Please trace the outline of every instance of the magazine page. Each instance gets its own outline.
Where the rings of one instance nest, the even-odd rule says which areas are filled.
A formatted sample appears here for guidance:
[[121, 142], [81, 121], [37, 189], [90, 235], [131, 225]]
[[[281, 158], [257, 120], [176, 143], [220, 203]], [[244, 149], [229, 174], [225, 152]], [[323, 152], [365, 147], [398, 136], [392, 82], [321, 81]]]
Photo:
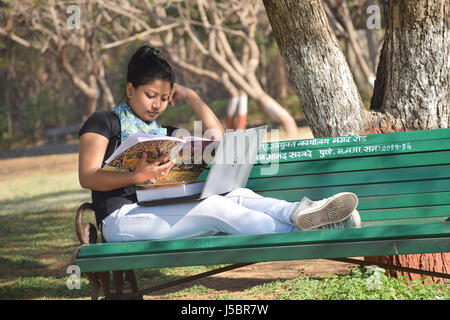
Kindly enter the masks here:
[[142, 152], [147, 152], [147, 162], [151, 163], [162, 155], [166, 153], [170, 155], [170, 159], [176, 159], [175, 163], [171, 170], [165, 175], [142, 184], [135, 185], [137, 189], [144, 189], [174, 186], [194, 182], [211, 161], [214, 156], [215, 149], [220, 142], [192, 136], [181, 139], [173, 137], [144, 134], [135, 134], [122, 144], [118, 148], [106, 162], [106, 165], [101, 169], [104, 171], [133, 171], [142, 156]]
[[173, 167], [166, 175], [145, 183], [136, 185], [136, 190], [147, 189], [152, 189], [156, 188], [177, 186], [178, 185], [195, 182], [201, 173], [208, 165], [212, 160], [219, 142], [207, 139], [203, 139], [194, 137], [187, 137], [185, 140], [185, 144], [179, 149], [175, 157], [173, 157], [176, 161]]
[[131, 151], [135, 150], [140, 151], [145, 150], [145, 146], [149, 147], [159, 145], [166, 149], [171, 149], [174, 145], [179, 144], [184, 145], [184, 140], [175, 137], [156, 135], [139, 133], [133, 135], [129, 138], [117, 148], [113, 154], [105, 161], [106, 165], [121, 168], [121, 160], [123, 164], [124, 158], [130, 150]]

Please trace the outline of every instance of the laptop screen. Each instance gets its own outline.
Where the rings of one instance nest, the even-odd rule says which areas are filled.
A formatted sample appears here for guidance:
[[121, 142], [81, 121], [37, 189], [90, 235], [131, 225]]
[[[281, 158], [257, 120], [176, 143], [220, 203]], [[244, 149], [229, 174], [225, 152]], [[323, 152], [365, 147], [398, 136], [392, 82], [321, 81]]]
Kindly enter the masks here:
[[258, 127], [226, 133], [224, 134], [216, 152], [209, 172], [200, 198], [203, 199], [212, 195], [227, 193], [237, 188], [246, 186], [251, 170], [256, 159], [259, 146], [262, 142], [266, 134], [267, 126]]

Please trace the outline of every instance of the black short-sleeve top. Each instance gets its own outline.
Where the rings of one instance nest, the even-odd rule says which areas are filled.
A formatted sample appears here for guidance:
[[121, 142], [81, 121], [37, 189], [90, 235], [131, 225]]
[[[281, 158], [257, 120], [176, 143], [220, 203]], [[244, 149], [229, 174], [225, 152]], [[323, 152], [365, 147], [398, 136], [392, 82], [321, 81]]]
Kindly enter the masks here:
[[[103, 160], [103, 164], [121, 143], [121, 128], [120, 121], [116, 114], [110, 111], [96, 111], [86, 120], [79, 132], [80, 138], [84, 133], [91, 132], [96, 133], [106, 137], [109, 141], [105, 155]], [[91, 191], [92, 200], [97, 224], [99, 226], [103, 219], [107, 217], [111, 213], [126, 204], [136, 203], [137, 201], [135, 187], [134, 185], [109, 191]], [[167, 135], [170, 137], [177, 128], [170, 126], [161, 126], [167, 129]]]

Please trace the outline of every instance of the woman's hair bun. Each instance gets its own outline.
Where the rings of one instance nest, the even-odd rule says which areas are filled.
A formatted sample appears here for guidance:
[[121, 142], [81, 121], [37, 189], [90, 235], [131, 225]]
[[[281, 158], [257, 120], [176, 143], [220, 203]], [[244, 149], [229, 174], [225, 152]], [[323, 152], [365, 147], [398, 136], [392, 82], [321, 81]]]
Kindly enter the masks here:
[[134, 87], [150, 82], [156, 79], [167, 80], [173, 85], [175, 79], [175, 75], [171, 67], [168, 62], [160, 57], [160, 51], [148, 45], [146, 45], [139, 48], [131, 58], [128, 66], [127, 81], [132, 83]]
[[153, 55], [158, 57], [160, 53], [161, 52], [157, 49], [150, 47], [151, 53]]
[[141, 50], [142, 56], [140, 57], [144, 59], [149, 58], [159, 58], [160, 52], [159, 50], [154, 48], [147, 45], [148, 46], [144, 46], [141, 48], [142, 52]]

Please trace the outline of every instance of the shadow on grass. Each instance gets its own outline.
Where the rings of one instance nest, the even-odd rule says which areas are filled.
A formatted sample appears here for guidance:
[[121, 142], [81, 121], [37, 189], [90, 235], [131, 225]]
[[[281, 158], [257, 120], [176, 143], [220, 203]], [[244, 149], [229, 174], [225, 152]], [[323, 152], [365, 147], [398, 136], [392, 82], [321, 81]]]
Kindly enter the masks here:
[[[298, 278], [306, 277], [311, 280], [323, 281], [326, 277], [313, 277], [301, 273], [293, 277], [278, 277], [268, 272], [267, 277], [227, 277], [226, 274], [207, 277], [181, 284], [168, 288], [144, 294], [147, 300], [152, 298], [161, 299], [194, 298], [207, 299], [212, 299], [221, 298], [221, 296], [228, 297], [234, 299], [236, 298], [236, 293], [240, 293], [245, 295], [245, 291], [250, 290], [258, 286], [270, 285], [274, 283], [280, 283]], [[174, 277], [169, 277], [165, 276], [157, 279], [158, 284], [166, 283], [175, 280], [186, 276]], [[348, 277], [348, 273], [338, 273], [333, 275], [339, 278]], [[259, 294], [249, 293], [250, 299], [254, 299]], [[155, 285], [154, 283], [150, 285], [144, 281], [140, 281], [148, 287]], [[271, 299], [270, 292], [264, 298]], [[145, 275], [142, 279], [140, 280], [145, 280]], [[203, 270], [198, 273], [206, 271]], [[140, 288], [141, 291], [144, 287]], [[214, 268], [214, 266], [209, 266]]]
[[0, 269], [3, 270], [10, 270], [25, 269], [30, 270], [41, 269], [46, 267], [46, 265], [40, 262], [36, 259], [32, 257], [28, 256], [16, 256], [13, 258], [4, 257], [0, 256]]
[[39, 194], [34, 196], [22, 197], [17, 197], [13, 199], [4, 200], [0, 201], [0, 206], [4, 206], [18, 204], [25, 204], [29, 202], [37, 201], [41, 201], [46, 199], [55, 198], [63, 196], [65, 196], [89, 195], [89, 194], [86, 190], [81, 189], [79, 190], [72, 190], [56, 192], [44, 194]]
[[[69, 276], [67, 269], [73, 253], [79, 244], [76, 237], [74, 226], [74, 219], [77, 206], [68, 209], [54, 208], [44, 208], [36, 210], [31, 209], [0, 217], [0, 299], [66, 298], [82, 298], [91, 295], [87, 280], [83, 280], [81, 290], [68, 290], [66, 283]], [[56, 195], [66, 194], [68, 192], [61, 192]]]
[[[80, 289], [69, 289], [67, 283], [72, 283], [69, 279], [70, 274], [68, 272], [66, 276], [55, 277], [51, 276], [25, 275], [14, 277], [0, 278], [0, 299], [90, 299], [91, 293], [89, 282], [86, 276], [82, 275], [80, 282]], [[140, 274], [145, 274], [145, 277], [139, 277], [139, 270], [137, 277], [139, 289], [143, 289], [147, 286], [151, 286], [176, 280], [181, 276], [170, 276], [159, 270], [142, 270]], [[20, 268], [29, 267], [19, 263], [13, 263], [7, 259], [2, 259], [0, 262], [0, 267], [14, 267], [14, 265]], [[110, 288], [114, 292], [114, 286], [112, 274], [110, 272]], [[124, 283], [124, 292], [131, 292], [127, 282]], [[47, 267], [36, 261], [36, 265], [43, 270]], [[100, 299], [103, 299], [103, 292], [100, 290]]]

